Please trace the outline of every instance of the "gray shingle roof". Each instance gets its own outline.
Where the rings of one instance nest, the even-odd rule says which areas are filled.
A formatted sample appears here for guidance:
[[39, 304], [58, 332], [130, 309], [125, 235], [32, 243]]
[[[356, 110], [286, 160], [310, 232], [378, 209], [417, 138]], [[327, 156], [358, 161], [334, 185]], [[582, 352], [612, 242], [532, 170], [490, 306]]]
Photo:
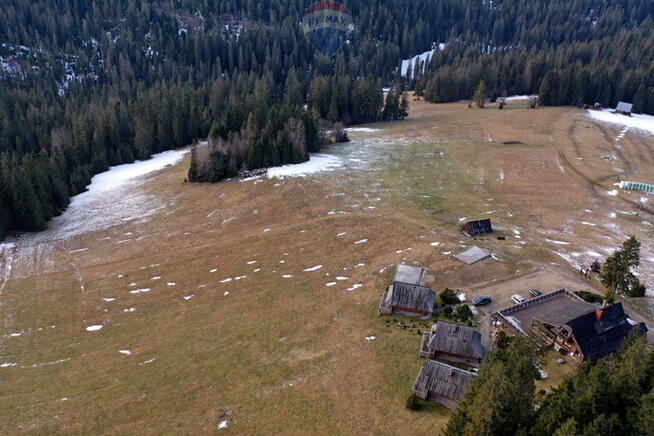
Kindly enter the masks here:
[[440, 362], [432, 360], [427, 360], [421, 374], [421, 376], [415, 387], [417, 390], [430, 392], [453, 399], [457, 401], [461, 401], [474, 374]]
[[423, 286], [410, 285], [405, 283], [395, 283], [388, 291], [387, 297], [384, 305], [411, 309], [431, 313], [433, 310], [435, 299], [435, 293], [428, 288]]
[[441, 321], [439, 321], [432, 330], [432, 336], [428, 349], [473, 358], [481, 358], [485, 355], [485, 350], [481, 344], [481, 335], [471, 327], [463, 325]]

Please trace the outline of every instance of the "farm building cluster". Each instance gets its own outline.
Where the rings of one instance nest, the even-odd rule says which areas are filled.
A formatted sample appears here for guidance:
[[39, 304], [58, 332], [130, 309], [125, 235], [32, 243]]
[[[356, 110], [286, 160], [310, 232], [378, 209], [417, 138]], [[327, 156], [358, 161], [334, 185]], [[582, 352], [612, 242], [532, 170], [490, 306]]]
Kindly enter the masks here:
[[[491, 314], [491, 331], [486, 343], [492, 347], [500, 332], [539, 338], [545, 347], [550, 347], [578, 361], [595, 361], [616, 351], [633, 329], [643, 334], [647, 332], [645, 323], [635, 323], [625, 312], [621, 303], [602, 305], [587, 302], [565, 288], [545, 294], [532, 289], [531, 298]], [[419, 356], [426, 359], [412, 386], [411, 392], [421, 399], [442, 404], [449, 408], [455, 408], [463, 398], [470, 383], [474, 378], [486, 352], [482, 342], [482, 335], [471, 326], [439, 320], [427, 332], [423, 332], [418, 351]], [[390, 315], [395, 314], [417, 317], [428, 318], [433, 314], [436, 295], [426, 284], [427, 271], [424, 267], [401, 264], [397, 268], [392, 283], [380, 300], [379, 313]]]
[[[419, 398], [440, 403], [450, 408], [454, 408], [462, 400], [469, 383], [475, 375], [474, 371], [462, 369], [454, 365], [475, 368], [479, 366], [486, 351], [481, 343], [481, 335], [469, 326], [439, 320], [428, 332], [424, 332], [418, 355], [428, 359], [416, 378], [412, 390]], [[426, 284], [427, 270], [423, 267], [399, 264], [395, 272], [393, 282], [383, 294], [380, 303], [379, 310], [381, 314], [396, 314], [428, 318], [433, 314], [436, 295]]]
[[481, 335], [469, 326], [442, 321], [438, 321], [429, 332], [424, 332], [419, 351], [420, 356], [428, 359], [419, 372], [413, 384], [412, 391], [421, 399], [440, 403], [449, 408], [455, 408], [462, 399], [468, 386], [475, 374], [475, 369], [467, 370], [451, 365], [445, 362], [476, 368], [480, 365], [486, 351], [481, 343]]

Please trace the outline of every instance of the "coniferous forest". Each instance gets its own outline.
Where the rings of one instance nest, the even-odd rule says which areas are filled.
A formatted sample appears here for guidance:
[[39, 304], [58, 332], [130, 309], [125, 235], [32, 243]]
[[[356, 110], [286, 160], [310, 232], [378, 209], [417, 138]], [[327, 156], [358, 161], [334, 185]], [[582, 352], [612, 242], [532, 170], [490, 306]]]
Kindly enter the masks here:
[[[318, 128], [318, 119], [351, 124], [403, 117], [399, 102], [404, 89], [413, 89], [432, 103], [471, 98], [480, 80], [485, 80], [488, 96], [538, 93], [542, 104], [555, 105], [599, 102], [608, 107], [620, 100], [634, 101], [634, 110], [654, 114], [654, 4], [649, 0], [575, 0], [567, 3], [538, 0], [417, 0], [343, 1], [351, 12], [355, 27], [337, 54], [330, 59], [320, 56], [303, 34], [300, 25], [302, 14], [313, 1], [301, 0], [162, 0], [3, 0], [0, 7], [0, 239], [8, 232], [44, 230], [49, 219], [65, 209], [71, 196], [84, 191], [92, 176], [114, 165], [148, 158], [151, 154], [191, 143], [198, 138], [212, 138], [204, 160], [189, 172], [189, 179], [216, 181], [242, 170], [305, 160], [323, 141]], [[401, 60], [430, 49], [434, 43], [445, 43], [426, 66], [412, 65], [408, 79], [401, 79], [398, 69]], [[392, 89], [385, 106], [382, 90], [384, 86]]]

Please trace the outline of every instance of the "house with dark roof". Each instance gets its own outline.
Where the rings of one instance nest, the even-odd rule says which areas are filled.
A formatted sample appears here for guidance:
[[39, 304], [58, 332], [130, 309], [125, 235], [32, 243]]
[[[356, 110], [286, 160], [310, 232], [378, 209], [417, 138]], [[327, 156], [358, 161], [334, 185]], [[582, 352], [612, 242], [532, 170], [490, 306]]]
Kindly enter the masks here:
[[604, 307], [596, 304], [586, 302], [567, 290], [561, 289], [496, 312], [491, 316], [497, 323], [509, 328], [515, 333], [525, 335], [533, 332], [555, 349], [580, 361], [589, 360], [594, 361], [616, 351], [633, 328], [638, 328], [640, 332], [647, 333], [647, 326], [643, 323], [639, 324], [630, 319], [625, 313], [621, 302]]
[[493, 231], [490, 219], [484, 219], [482, 220], [470, 221], [465, 223], [462, 227], [462, 230], [465, 235], [469, 237], [474, 237], [481, 236], [487, 234], [494, 232]]
[[461, 363], [469, 366], [478, 367], [485, 353], [485, 349], [481, 344], [481, 335], [469, 326], [442, 321], [438, 321], [438, 323], [433, 325], [429, 333], [424, 331], [419, 353], [420, 357], [427, 357], [431, 354], [435, 360], [444, 360], [456, 363]]
[[633, 104], [620, 101], [618, 103], [615, 111], [619, 113], [624, 115], [631, 116]]
[[442, 404], [451, 409], [456, 408], [458, 404], [463, 398], [468, 387], [475, 374], [435, 360], [427, 360], [419, 372], [413, 384], [412, 391], [421, 399]]
[[393, 282], [382, 296], [379, 308], [380, 313], [385, 314], [400, 314], [410, 316], [415, 316], [428, 317], [432, 314], [435, 301], [435, 292], [425, 285], [426, 270], [422, 267], [398, 264], [394, 277]]
[[644, 323], [637, 324], [625, 314], [622, 303], [615, 303], [585, 314], [570, 320], [559, 329], [552, 329], [548, 332], [555, 347], [568, 353], [579, 360], [588, 360], [595, 361], [607, 355], [615, 352], [620, 346], [634, 327], [642, 334], [646, 334], [647, 328]]

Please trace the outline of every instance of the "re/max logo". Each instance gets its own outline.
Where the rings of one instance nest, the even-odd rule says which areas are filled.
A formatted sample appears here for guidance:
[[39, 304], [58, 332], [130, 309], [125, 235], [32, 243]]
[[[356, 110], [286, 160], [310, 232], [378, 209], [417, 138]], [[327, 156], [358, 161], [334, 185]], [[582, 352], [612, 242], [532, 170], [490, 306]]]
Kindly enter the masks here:
[[329, 15], [321, 15], [323, 16], [309, 18], [307, 25], [310, 27], [315, 27], [321, 25], [327, 24], [347, 26], [348, 22], [347, 17], [341, 17]]

